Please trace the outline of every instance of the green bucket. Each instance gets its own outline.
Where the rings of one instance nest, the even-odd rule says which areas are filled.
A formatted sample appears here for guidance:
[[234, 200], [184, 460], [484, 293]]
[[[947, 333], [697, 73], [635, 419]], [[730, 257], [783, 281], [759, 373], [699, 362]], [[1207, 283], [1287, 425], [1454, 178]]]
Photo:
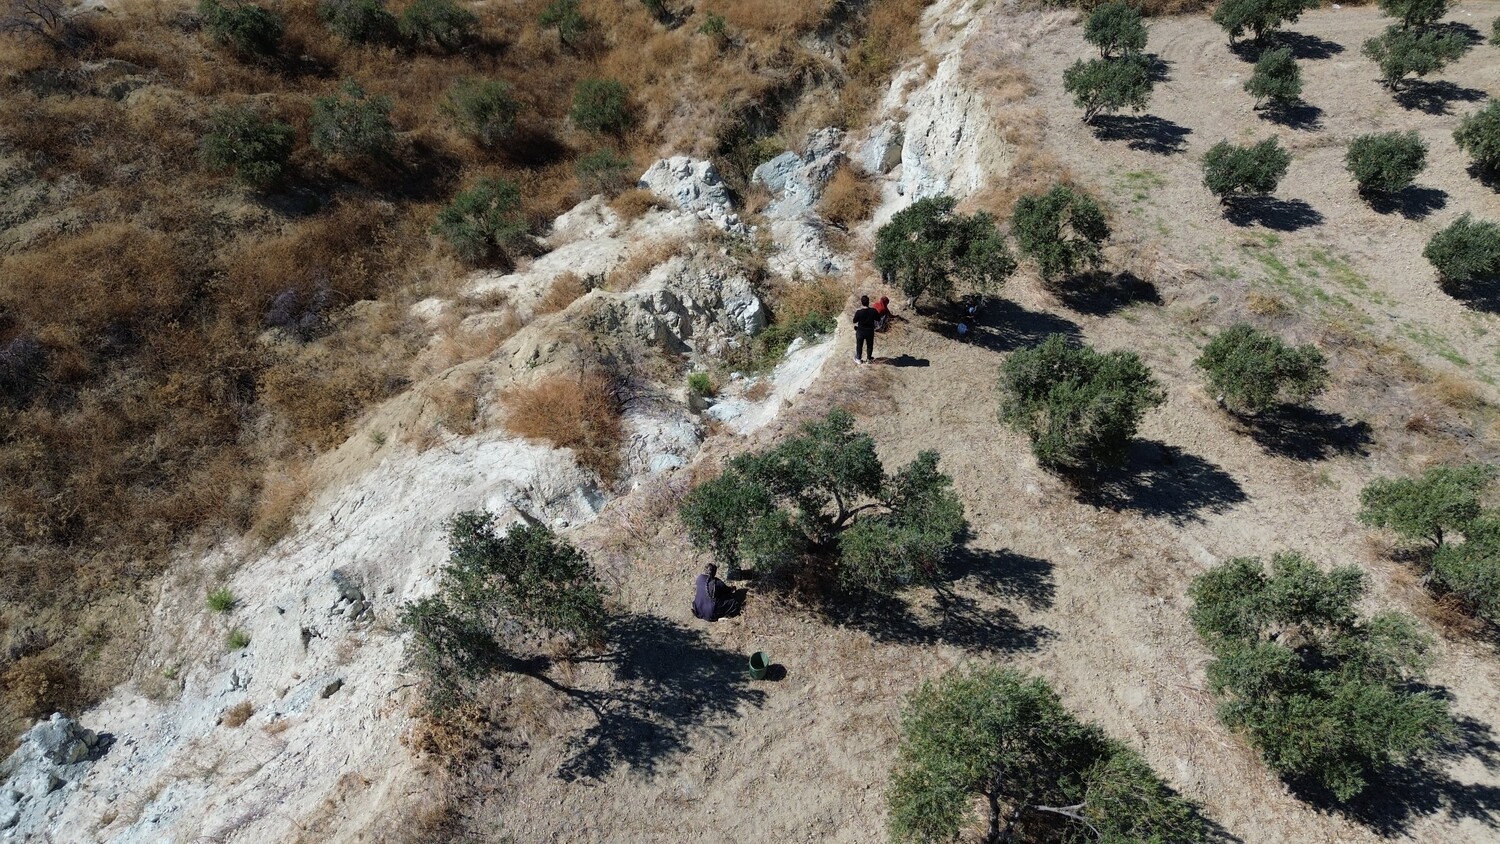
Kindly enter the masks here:
[[770, 661], [768, 656], [763, 652], [757, 651], [749, 658], [749, 674], [751, 679], [758, 680], [764, 679], [770, 666]]

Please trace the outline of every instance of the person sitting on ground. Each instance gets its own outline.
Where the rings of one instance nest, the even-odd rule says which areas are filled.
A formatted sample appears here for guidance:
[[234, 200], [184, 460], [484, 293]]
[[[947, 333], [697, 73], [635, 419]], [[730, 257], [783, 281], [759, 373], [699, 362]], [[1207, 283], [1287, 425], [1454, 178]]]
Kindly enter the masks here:
[[695, 583], [695, 597], [691, 607], [695, 617], [710, 622], [726, 617], [737, 615], [743, 604], [743, 594], [717, 578], [717, 566], [711, 563], [697, 577]]
[[877, 313], [876, 331], [883, 331], [887, 329], [892, 315], [889, 306], [889, 297], [883, 296], [872, 306]]
[[852, 320], [855, 327], [856, 345], [855, 359], [857, 363], [864, 363], [868, 360], [873, 360], [873, 352], [874, 336], [879, 316], [877, 311], [870, 306], [870, 298], [866, 295], [862, 295], [860, 299], [861, 307], [854, 312]]

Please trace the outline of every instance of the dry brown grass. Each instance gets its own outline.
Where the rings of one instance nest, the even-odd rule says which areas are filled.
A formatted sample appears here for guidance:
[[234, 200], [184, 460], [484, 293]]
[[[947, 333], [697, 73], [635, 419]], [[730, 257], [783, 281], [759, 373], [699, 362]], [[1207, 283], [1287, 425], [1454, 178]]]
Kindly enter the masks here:
[[617, 478], [620, 466], [619, 447], [623, 439], [622, 412], [615, 385], [609, 378], [596, 374], [586, 374], [576, 378], [561, 376], [548, 377], [529, 385], [512, 387], [501, 394], [505, 427], [521, 437], [543, 440], [556, 447], [572, 449], [579, 464], [609, 482]]
[[68, 711], [79, 701], [80, 683], [76, 672], [57, 658], [47, 655], [37, 654], [16, 659], [0, 676], [0, 694], [7, 709], [23, 718], [37, 718], [56, 711]]
[[554, 279], [546, 292], [538, 302], [535, 308], [536, 315], [544, 315], [561, 311], [586, 294], [588, 290], [582, 278], [573, 272], [565, 272]]
[[238, 728], [248, 721], [255, 711], [252, 701], [245, 700], [226, 709], [221, 718], [220, 724], [228, 728]]
[[833, 276], [820, 276], [810, 280], [800, 281], [780, 281], [773, 286], [770, 292], [773, 312], [778, 322], [800, 322], [811, 315], [841, 314], [849, 303], [851, 292], [847, 280]]
[[467, 435], [475, 433], [478, 429], [479, 406], [484, 390], [480, 374], [472, 372], [461, 372], [424, 387], [422, 393], [424, 398], [436, 408], [437, 423], [456, 434]]
[[671, 237], [652, 241], [637, 242], [630, 247], [624, 260], [610, 271], [605, 281], [605, 285], [608, 289], [618, 291], [629, 290], [653, 269], [685, 251], [689, 245], [688, 239], [679, 237]]
[[879, 201], [879, 193], [869, 176], [847, 162], [841, 162], [826, 187], [818, 208], [825, 218], [835, 225], [846, 229], [869, 218]]
[[294, 458], [274, 464], [268, 470], [261, 487], [251, 534], [264, 544], [273, 544], [289, 534], [311, 489], [311, 472], [307, 460]]
[[653, 210], [658, 210], [665, 207], [662, 199], [650, 190], [642, 188], [633, 188], [624, 191], [610, 201], [609, 205], [625, 221], [633, 221]]

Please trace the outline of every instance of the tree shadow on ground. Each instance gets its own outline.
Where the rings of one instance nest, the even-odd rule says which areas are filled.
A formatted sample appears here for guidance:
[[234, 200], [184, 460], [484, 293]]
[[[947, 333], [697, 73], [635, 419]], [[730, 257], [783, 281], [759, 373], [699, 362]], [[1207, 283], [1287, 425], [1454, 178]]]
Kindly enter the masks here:
[[[1043, 311], [1033, 311], [1007, 299], [989, 299], [980, 308], [977, 321], [961, 339], [991, 351], [1008, 352], [1037, 345], [1053, 334], [1062, 334], [1071, 341], [1079, 341], [1082, 336], [1081, 328], [1071, 320]], [[954, 313], [937, 315], [950, 325], [963, 315], [961, 308], [956, 308]]]
[[592, 711], [597, 723], [571, 739], [557, 776], [565, 780], [602, 777], [622, 764], [649, 776], [655, 774], [664, 759], [693, 750], [694, 733], [733, 718], [744, 706], [760, 707], [767, 693], [750, 685], [747, 672], [748, 655], [726, 650], [709, 641], [704, 631], [650, 615], [630, 615], [612, 624], [612, 647], [607, 653], [590, 661], [612, 664], [615, 676], [610, 688], [595, 691], [571, 688], [533, 672], [528, 672]]
[[1225, 204], [1224, 217], [1234, 225], [1244, 227], [1256, 224], [1277, 231], [1289, 232], [1321, 224], [1324, 220], [1323, 215], [1300, 198], [1288, 200], [1269, 196], [1243, 196], [1230, 199]]
[[1203, 513], [1220, 513], [1248, 499], [1242, 486], [1231, 476], [1209, 461], [1160, 442], [1139, 439], [1131, 447], [1125, 467], [1075, 481], [1075, 493], [1080, 502], [1119, 511], [1131, 511], [1150, 517], [1165, 518], [1179, 524], [1203, 520]]
[[1160, 305], [1162, 300], [1154, 284], [1144, 280], [1130, 272], [1109, 273], [1100, 271], [1081, 275], [1064, 281], [1052, 286], [1052, 292], [1070, 309], [1087, 315], [1103, 317], [1108, 316], [1132, 304], [1141, 303]]
[[1145, 54], [1148, 65], [1148, 80], [1154, 84], [1164, 83], [1170, 80], [1170, 71], [1174, 62], [1153, 53]]
[[876, 593], [834, 595], [816, 607], [825, 620], [865, 632], [875, 641], [915, 645], [945, 644], [979, 652], [1009, 652], [1034, 649], [1052, 635], [1045, 627], [1024, 624], [1012, 610], [955, 591], [960, 584], [983, 597], [1020, 602], [1033, 610], [1051, 607], [1055, 593], [1051, 562], [1005, 550], [998, 551], [963, 549], [956, 552], [942, 580], [933, 587], [934, 607], [916, 609], [903, 597]]
[[1394, 100], [1403, 108], [1433, 115], [1446, 115], [1452, 113], [1452, 104], [1456, 102], [1476, 102], [1484, 100], [1487, 95], [1483, 90], [1461, 86], [1446, 80], [1431, 80], [1413, 79], [1404, 83], [1401, 89], [1394, 94]]
[[1168, 155], [1182, 152], [1186, 146], [1186, 138], [1193, 130], [1168, 120], [1152, 115], [1135, 116], [1131, 115], [1101, 115], [1095, 117], [1090, 126], [1097, 140], [1107, 142], [1124, 140], [1131, 149], [1155, 154]]
[[1287, 106], [1271, 106], [1261, 111], [1261, 115], [1268, 121], [1294, 129], [1305, 131], [1315, 131], [1322, 128], [1323, 109], [1309, 103], [1300, 101], [1295, 104]]
[[1454, 819], [1474, 821], [1491, 830], [1500, 830], [1500, 786], [1457, 781], [1444, 770], [1447, 766], [1464, 759], [1475, 759], [1492, 770], [1500, 761], [1500, 749], [1489, 726], [1465, 715], [1457, 719], [1457, 734], [1432, 759], [1390, 767], [1372, 779], [1364, 793], [1342, 805], [1324, 790], [1302, 784], [1287, 783], [1297, 796], [1324, 811], [1342, 815], [1367, 827], [1384, 837], [1404, 835], [1416, 820], [1444, 812]]
[[1492, 313], [1500, 314], [1500, 277], [1457, 282], [1450, 281], [1441, 284], [1442, 289], [1451, 297], [1476, 310]]
[[1409, 186], [1393, 194], [1371, 195], [1367, 201], [1372, 209], [1382, 214], [1397, 213], [1408, 220], [1422, 220], [1446, 206], [1448, 197], [1446, 192], [1435, 188], [1416, 186]]
[[1368, 445], [1373, 442], [1370, 425], [1363, 421], [1350, 422], [1340, 414], [1305, 406], [1286, 406], [1264, 416], [1239, 420], [1251, 438], [1268, 453], [1301, 461], [1321, 461], [1337, 455], [1354, 456], [1368, 456]]
[[1287, 47], [1291, 49], [1293, 57], [1300, 60], [1318, 60], [1330, 58], [1345, 52], [1346, 48], [1341, 44], [1317, 36], [1291, 31], [1279, 31], [1266, 36], [1268, 48]]

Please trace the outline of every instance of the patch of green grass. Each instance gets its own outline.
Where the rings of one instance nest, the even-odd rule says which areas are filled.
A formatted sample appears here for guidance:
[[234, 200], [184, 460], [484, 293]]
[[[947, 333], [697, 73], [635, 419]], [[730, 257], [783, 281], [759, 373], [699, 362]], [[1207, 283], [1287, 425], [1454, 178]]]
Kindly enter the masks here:
[[238, 602], [229, 587], [220, 587], [208, 592], [206, 604], [209, 610], [216, 613], [226, 613], [233, 609]]
[[251, 640], [249, 634], [238, 628], [234, 628], [226, 637], [225, 643], [228, 650], [233, 651], [242, 649], [248, 646]]
[[706, 372], [694, 372], [689, 374], [687, 384], [689, 392], [700, 397], [712, 396], [716, 392], [712, 377]]
[[1128, 171], [1119, 175], [1116, 184], [1117, 191], [1130, 197], [1133, 202], [1140, 203], [1150, 198], [1152, 192], [1157, 189], [1166, 186], [1167, 180], [1160, 174], [1152, 170]]
[[1427, 327], [1404, 322], [1400, 329], [1401, 333], [1428, 351], [1458, 366], [1468, 367], [1472, 364], [1459, 353], [1446, 338]]

